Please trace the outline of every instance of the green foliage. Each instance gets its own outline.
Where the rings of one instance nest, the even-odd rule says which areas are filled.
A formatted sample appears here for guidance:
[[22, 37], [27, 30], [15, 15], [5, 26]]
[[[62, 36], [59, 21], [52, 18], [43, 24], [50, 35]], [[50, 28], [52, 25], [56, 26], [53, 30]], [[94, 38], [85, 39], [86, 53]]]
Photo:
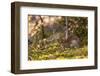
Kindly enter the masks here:
[[81, 41], [81, 45], [84, 46], [82, 45], [87, 45], [88, 41], [87, 43], [88, 35], [88, 18], [86, 17], [69, 17], [67, 18], [68, 20], [68, 28], [70, 28], [69, 32], [71, 32], [79, 37]]
[[81, 48], [64, 48], [62, 51], [62, 48], [60, 44], [56, 42], [54, 44], [53, 42], [49, 44], [48, 43], [49, 47], [45, 48], [43, 47], [45, 46], [41, 47], [45, 49], [43, 49], [35, 47], [33, 49], [33, 46], [28, 49], [29, 50], [28, 55], [28, 59], [31, 60], [44, 60], [59, 59], [81, 59], [79, 58], [83, 59], [81, 58], [87, 58], [88, 53], [87, 52], [87, 46], [85, 46]]

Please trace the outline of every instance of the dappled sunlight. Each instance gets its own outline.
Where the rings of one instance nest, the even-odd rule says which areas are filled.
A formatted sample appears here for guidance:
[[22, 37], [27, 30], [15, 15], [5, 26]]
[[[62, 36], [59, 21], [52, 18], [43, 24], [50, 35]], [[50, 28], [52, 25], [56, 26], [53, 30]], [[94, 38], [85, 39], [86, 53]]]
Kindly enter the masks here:
[[57, 59], [55, 60], [68, 59], [81, 59], [88, 58], [88, 40], [87, 42], [88, 36], [87, 38], [88, 34], [88, 23], [87, 19], [89, 18], [85, 17], [71, 17], [67, 16], [69, 17], [61, 16], [51, 16], [29, 15], [28, 18], [28, 60], [52, 60]]

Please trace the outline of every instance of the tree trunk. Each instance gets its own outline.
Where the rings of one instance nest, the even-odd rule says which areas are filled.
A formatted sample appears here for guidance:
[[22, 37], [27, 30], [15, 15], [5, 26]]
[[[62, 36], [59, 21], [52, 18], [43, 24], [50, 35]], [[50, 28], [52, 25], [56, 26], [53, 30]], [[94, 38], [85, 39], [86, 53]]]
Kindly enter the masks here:
[[68, 37], [68, 26], [67, 22], [68, 24], [67, 17], [63, 17], [65, 18], [65, 26], [66, 24], [65, 29], [65, 38], [67, 41]]
[[45, 37], [44, 32], [43, 20], [41, 16], [39, 16], [41, 21], [41, 27], [42, 39]]

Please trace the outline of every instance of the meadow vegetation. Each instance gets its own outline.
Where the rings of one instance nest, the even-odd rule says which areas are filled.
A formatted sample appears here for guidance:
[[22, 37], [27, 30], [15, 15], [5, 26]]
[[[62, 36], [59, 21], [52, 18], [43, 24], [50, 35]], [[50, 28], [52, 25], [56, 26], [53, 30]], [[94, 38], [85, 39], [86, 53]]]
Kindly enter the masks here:
[[81, 59], [88, 58], [88, 40], [87, 42], [88, 38], [88, 18], [86, 17], [71, 17], [67, 16], [69, 17], [59, 16], [41, 16], [29, 15], [28, 18], [28, 25], [29, 29], [28, 34], [28, 60], [53, 60], [57, 59], [55, 60], [68, 59]]

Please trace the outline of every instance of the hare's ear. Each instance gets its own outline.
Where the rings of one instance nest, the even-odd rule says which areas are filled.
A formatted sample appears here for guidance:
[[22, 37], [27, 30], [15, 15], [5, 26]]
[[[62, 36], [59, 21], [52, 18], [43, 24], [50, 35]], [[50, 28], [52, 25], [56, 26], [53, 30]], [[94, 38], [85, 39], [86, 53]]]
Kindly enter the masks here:
[[66, 26], [66, 23], [64, 23], [64, 26]]

